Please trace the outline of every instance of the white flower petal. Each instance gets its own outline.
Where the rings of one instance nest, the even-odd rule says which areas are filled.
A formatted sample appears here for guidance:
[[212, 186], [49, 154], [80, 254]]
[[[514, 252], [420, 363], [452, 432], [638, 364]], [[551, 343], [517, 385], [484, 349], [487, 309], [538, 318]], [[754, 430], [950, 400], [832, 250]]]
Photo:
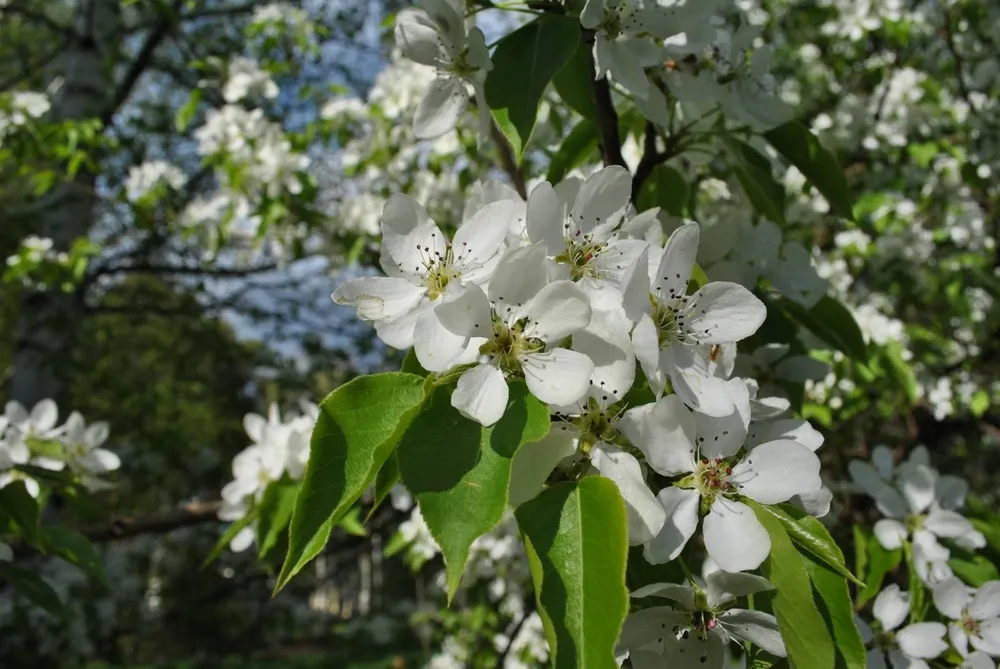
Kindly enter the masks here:
[[997, 665], [989, 655], [981, 651], [977, 651], [970, 654], [958, 669], [997, 669]]
[[992, 618], [992, 619], [980, 621], [979, 626], [979, 635], [971, 637], [971, 644], [976, 650], [985, 652], [995, 656], [1000, 656], [1000, 619]]
[[932, 590], [935, 607], [946, 616], [954, 620], [960, 619], [964, 610], [973, 600], [965, 584], [956, 578], [951, 578], [935, 586]]
[[709, 605], [716, 608], [729, 603], [738, 598], [757, 593], [773, 590], [774, 586], [771, 582], [760, 576], [739, 572], [733, 573], [722, 571], [714, 571], [706, 577], [706, 591]]
[[966, 497], [969, 490], [969, 484], [964, 480], [956, 476], [946, 475], [938, 477], [936, 487], [936, 500], [941, 507], [947, 510], [956, 510], [964, 506]]
[[938, 509], [933, 509], [924, 520], [923, 527], [938, 537], [947, 538], [958, 538], [976, 530], [969, 520], [957, 512]]
[[509, 250], [500, 261], [489, 284], [488, 293], [490, 301], [494, 303], [499, 313], [503, 314], [506, 306], [510, 306], [515, 309], [529, 302], [548, 282], [548, 274], [545, 251], [536, 245]]
[[900, 466], [897, 480], [900, 490], [907, 502], [912, 513], [923, 513], [934, 501], [936, 489], [936, 477], [934, 472], [929, 466], [913, 464], [908, 462]]
[[469, 337], [456, 334], [444, 326], [439, 319], [435, 309], [425, 309], [417, 322], [414, 332], [414, 351], [421, 366], [426, 370], [437, 373], [450, 369], [458, 358], [465, 352], [470, 343]]
[[377, 335], [385, 344], [398, 350], [405, 350], [413, 346], [415, 326], [425, 308], [430, 308], [430, 302], [424, 302], [424, 304], [403, 316], [392, 321], [375, 321], [374, 325]]
[[686, 585], [670, 583], [653, 583], [633, 591], [630, 595], [632, 598], [639, 599], [651, 596], [656, 596], [665, 598], [677, 602], [687, 609], [692, 610], [695, 608], [695, 601], [696, 591], [694, 587]]
[[911, 657], [925, 659], [936, 658], [947, 650], [948, 646], [943, 638], [947, 630], [943, 624], [932, 622], [924, 622], [910, 625], [896, 632], [896, 640], [901, 650]]
[[729, 416], [713, 417], [698, 412], [694, 414], [700, 457], [712, 459], [719, 457], [726, 458], [734, 456], [743, 446], [747, 433], [750, 416], [749, 400], [745, 384], [739, 379], [734, 379], [727, 383], [727, 390], [733, 398], [733, 407]]
[[911, 598], [910, 593], [902, 592], [897, 584], [891, 584], [882, 590], [876, 598], [873, 607], [873, 614], [885, 630], [889, 631], [898, 628], [906, 619], [909, 614]]
[[451, 404], [464, 416], [487, 426], [494, 424], [504, 415], [509, 395], [509, 390], [502, 372], [491, 365], [483, 363], [463, 373], [458, 382], [451, 398]]
[[629, 171], [620, 166], [612, 165], [598, 170], [583, 183], [575, 200], [571, 211], [572, 223], [585, 234], [599, 225], [609, 225], [620, 218], [628, 207], [631, 195], [632, 180]]
[[760, 566], [769, 554], [771, 545], [769, 535], [757, 519], [752, 509], [744, 504], [718, 498], [712, 504], [710, 513], [706, 517], [703, 524], [703, 530], [706, 548], [710, 556], [723, 570], [733, 572], [752, 570]]
[[609, 62], [608, 69], [615, 81], [639, 98], [646, 98], [651, 85], [647, 76], [637, 57], [625, 44], [625, 40], [621, 39], [605, 41], [605, 48]]
[[553, 256], [557, 255], [565, 249], [565, 239], [566, 205], [558, 196], [555, 190], [549, 182], [543, 181], [533, 188], [528, 198], [527, 205], [527, 219], [526, 226], [529, 240], [544, 247], [548, 255]]
[[518, 449], [512, 462], [508, 504], [514, 508], [538, 495], [542, 490], [549, 475], [562, 460], [576, 453], [576, 443], [571, 433], [564, 430], [552, 429], [545, 437], [538, 441], [525, 444]]
[[603, 476], [612, 480], [617, 486], [625, 503], [629, 532], [629, 540], [632, 545], [639, 545], [650, 541], [662, 528], [665, 518], [665, 511], [645, 482], [640, 464], [632, 455], [612, 446], [602, 445], [593, 448], [591, 452], [592, 464]]
[[719, 622], [728, 633], [737, 638], [749, 642], [778, 657], [785, 657], [787, 653], [775, 617], [764, 612], [738, 609], [731, 609], [720, 617]]
[[363, 277], [346, 281], [338, 286], [332, 296], [333, 301], [338, 304], [356, 307], [358, 318], [370, 321], [393, 321], [402, 317], [418, 307], [427, 290], [403, 279], [384, 277]]
[[[668, 369], [674, 392], [687, 404], [700, 413], [710, 416], [719, 417], [727, 416], [733, 413], [736, 402], [746, 401], [747, 394], [745, 388], [740, 390], [723, 378], [707, 374], [698, 354], [692, 346], [671, 345], [666, 349], [662, 364]], [[737, 394], [734, 398], [734, 390]]]
[[651, 312], [649, 268], [649, 245], [642, 248], [634, 263], [626, 268], [621, 280], [622, 305], [627, 317], [634, 322], [638, 322], [643, 315], [647, 315]]
[[894, 519], [881, 519], [874, 524], [874, 533], [881, 546], [887, 550], [895, 550], [901, 547], [908, 536], [908, 530], [904, 524]]
[[396, 43], [407, 58], [423, 65], [436, 66], [438, 61], [442, 54], [439, 44], [439, 30], [431, 18], [424, 12], [407, 8], [397, 13], [394, 30]]
[[109, 435], [109, 426], [107, 422], [103, 421], [99, 421], [87, 426], [84, 437], [84, 441], [88, 448], [93, 449], [103, 444], [107, 439]]
[[734, 467], [730, 480], [736, 484], [739, 492], [762, 504], [774, 504], [786, 501], [794, 495], [811, 493], [820, 489], [823, 483], [819, 476], [820, 461], [812, 451], [797, 442], [786, 440], [778, 440], [759, 445], [751, 451]]
[[973, 596], [972, 601], [969, 607], [969, 613], [975, 620], [983, 620], [1000, 616], [1000, 581], [990, 581], [981, 585]]
[[515, 218], [519, 215], [523, 205], [510, 200], [501, 200], [486, 205], [477, 211], [459, 227], [454, 236], [452, 247], [456, 267], [461, 270], [477, 268], [504, 251], [503, 242]]
[[480, 286], [451, 282], [447, 287], [440, 301], [433, 309], [441, 323], [446, 329], [455, 334], [467, 337], [488, 337], [492, 335], [492, 312], [488, 298]]
[[589, 394], [602, 403], [602, 408], [621, 400], [633, 385], [635, 374], [635, 359], [629, 334], [630, 325], [620, 311], [593, 310], [590, 324], [583, 330], [573, 333], [573, 349], [589, 357], [594, 364]]
[[527, 385], [532, 394], [545, 403], [564, 406], [574, 403], [585, 395], [589, 386], [589, 381], [593, 368], [593, 363], [584, 355], [564, 348], [556, 348], [545, 352], [523, 355], [520, 360]]
[[767, 311], [763, 303], [744, 287], [734, 283], [712, 282], [699, 289], [689, 301], [686, 309], [687, 317], [684, 328], [698, 341], [709, 344], [721, 344], [741, 341], [755, 333], [765, 320]]
[[698, 491], [670, 486], [658, 492], [657, 498], [665, 511], [665, 521], [658, 534], [645, 546], [644, 557], [650, 564], [661, 564], [673, 560], [680, 554], [687, 542], [697, 529], [700, 498]]
[[648, 465], [657, 472], [666, 476], [676, 476], [695, 471], [695, 417], [684, 405], [676, 395], [668, 395], [653, 404], [641, 405], [628, 410], [617, 423], [617, 427], [644, 456]]
[[29, 421], [40, 433], [44, 433], [48, 432], [54, 428], [58, 420], [58, 411], [56, 403], [51, 399], [47, 398], [39, 401], [32, 409], [30, 414]]
[[799, 419], [782, 419], [769, 421], [754, 422], [750, 424], [747, 440], [747, 447], [752, 448], [762, 443], [779, 439], [793, 440], [804, 445], [814, 452], [824, 443], [824, 436], [807, 421]]
[[662, 393], [666, 383], [666, 376], [664, 370], [660, 366], [660, 354], [657, 330], [655, 325], [649, 315], [643, 313], [632, 333], [632, 344], [635, 355], [648, 382], [650, 387], [656, 395]]
[[247, 413], [243, 419], [243, 425], [247, 434], [253, 442], [257, 442], [261, 441], [264, 428], [266, 424], [266, 420], [258, 414], [254, 413]]
[[668, 304], [673, 304], [686, 295], [688, 286], [696, 259], [700, 237], [700, 227], [694, 222], [683, 224], [671, 233], [664, 248], [653, 284], [653, 289], [660, 300]]
[[415, 138], [426, 139], [437, 137], [453, 129], [467, 108], [469, 100], [469, 95], [464, 80], [454, 76], [445, 76], [434, 79], [421, 100], [415, 113], [413, 127]]
[[548, 343], [556, 342], [590, 325], [592, 313], [589, 297], [571, 281], [556, 281], [542, 288], [523, 310], [529, 321], [524, 330], [525, 336], [538, 338]]

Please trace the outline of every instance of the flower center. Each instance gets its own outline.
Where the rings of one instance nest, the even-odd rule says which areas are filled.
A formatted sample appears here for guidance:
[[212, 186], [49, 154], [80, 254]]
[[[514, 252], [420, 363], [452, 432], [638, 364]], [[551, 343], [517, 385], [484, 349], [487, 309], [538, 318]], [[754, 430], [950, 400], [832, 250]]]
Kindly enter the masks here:
[[701, 496], [703, 512], [706, 512], [718, 496], [731, 496], [736, 494], [737, 487], [730, 479], [733, 472], [732, 465], [726, 460], [718, 457], [713, 459], [703, 458], [696, 466], [694, 473], [687, 479], [681, 482], [682, 486], [697, 489]]
[[517, 374], [521, 372], [520, 357], [526, 354], [542, 351], [545, 346], [543, 341], [537, 338], [525, 336], [524, 329], [527, 319], [523, 319], [509, 325], [494, 315], [492, 337], [480, 347], [480, 354], [492, 357], [497, 366], [504, 372]]
[[[432, 251], [430, 246], [423, 246], [417, 245], [417, 249], [424, 254], [421, 264], [425, 273], [422, 284], [427, 288], [429, 298], [432, 302], [442, 295], [450, 281], [461, 276], [460, 272], [454, 268], [455, 255], [450, 242], [446, 247], [445, 252]], [[414, 267], [415, 271], [419, 272], [422, 267]], [[461, 260], [463, 255], [459, 255], [456, 259]]]
[[959, 621], [959, 626], [969, 637], [980, 637], [981, 635], [980, 625], [979, 621], [972, 618], [967, 611], [963, 611], [962, 617]]
[[585, 453], [589, 452], [590, 448], [600, 442], [611, 443], [617, 438], [619, 433], [615, 426], [618, 415], [609, 409], [602, 409], [598, 401], [594, 397], [589, 397], [585, 410], [573, 422], [579, 431], [581, 450]]

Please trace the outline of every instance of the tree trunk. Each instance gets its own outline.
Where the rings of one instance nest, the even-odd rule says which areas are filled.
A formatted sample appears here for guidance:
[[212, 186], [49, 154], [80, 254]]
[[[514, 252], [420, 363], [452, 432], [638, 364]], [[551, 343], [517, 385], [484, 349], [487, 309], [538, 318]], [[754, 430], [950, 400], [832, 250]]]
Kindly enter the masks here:
[[[29, 406], [46, 397], [60, 398], [63, 394], [74, 337], [83, 315], [81, 295], [62, 292], [57, 285], [44, 290], [26, 290], [22, 296], [21, 308], [15, 328], [10, 398]], [[108, 107], [114, 91], [114, 82], [110, 56], [117, 51], [115, 43], [121, 26], [119, 0], [79, 0], [77, 18], [79, 36], [68, 45], [61, 64], [63, 82], [53, 101], [52, 116], [57, 120], [81, 120], [101, 117]], [[66, 251], [76, 239], [87, 235], [94, 222], [96, 198], [94, 193], [96, 174], [82, 167], [73, 181], [59, 184], [44, 196], [33, 233], [53, 240], [55, 251]]]

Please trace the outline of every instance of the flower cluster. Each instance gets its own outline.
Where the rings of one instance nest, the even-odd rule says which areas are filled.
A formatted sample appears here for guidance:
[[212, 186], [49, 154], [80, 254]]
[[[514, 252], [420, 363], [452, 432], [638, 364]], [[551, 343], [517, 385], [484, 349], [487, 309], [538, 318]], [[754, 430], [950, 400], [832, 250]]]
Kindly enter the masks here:
[[[727, 574], [757, 569], [770, 552], [770, 540], [751, 506], [791, 502], [818, 516], [828, 512], [831, 497], [819, 477], [820, 464], [815, 452], [824, 439], [805, 421], [781, 417], [790, 406], [786, 399], [761, 396], [755, 380], [734, 375], [736, 343], [753, 334], [765, 320], [766, 308], [750, 291], [735, 282], [693, 283], [700, 227], [691, 221], [674, 230], [663, 246], [633, 234], [654, 211], [636, 216], [630, 204], [631, 177], [622, 167], [607, 167], [582, 180], [568, 179], [555, 188], [546, 181], [535, 186], [526, 202], [502, 197], [473, 210], [452, 236], [445, 233], [416, 201], [401, 195], [388, 200], [382, 214], [382, 266], [387, 276], [350, 279], [337, 288], [333, 300], [356, 308], [359, 318], [373, 322], [381, 340], [397, 348], [413, 347], [419, 363], [443, 382], [457, 378], [450, 402], [460, 413], [487, 426], [498, 422], [508, 405], [508, 382], [522, 379], [531, 393], [550, 407], [555, 423], [549, 438], [523, 448], [548, 452], [533, 475], [539, 486], [552, 470], [585, 471], [590, 468], [618, 484], [628, 512], [630, 542], [644, 547], [645, 558], [654, 565], [677, 558], [701, 526], [708, 554]], [[631, 390], [649, 392], [647, 399], [632, 399]]]
[[39, 401], [30, 411], [16, 401], [8, 402], [0, 419], [0, 489], [20, 480], [31, 497], [38, 497], [41, 490], [40, 482], [31, 472], [32, 468], [54, 472], [65, 472], [91, 491], [107, 488], [111, 485], [102, 477], [120, 468], [120, 459], [113, 452], [102, 447], [109, 434], [108, 423], [101, 421], [88, 425], [78, 412], [72, 412], [64, 424], [58, 425], [58, 407], [50, 398]]
[[[284, 480], [296, 481], [302, 478], [309, 456], [310, 436], [319, 414], [318, 405], [302, 401], [300, 415], [286, 416], [284, 421], [277, 403], [270, 404], [267, 418], [254, 413], [245, 414], [243, 424], [252, 444], [235, 456], [232, 463], [233, 480], [224, 486], [221, 493], [223, 504], [219, 512], [219, 519], [235, 523], [245, 518], [262, 499], [269, 486]], [[237, 553], [245, 550], [257, 539], [255, 528], [248, 525], [231, 539], [230, 548]]]

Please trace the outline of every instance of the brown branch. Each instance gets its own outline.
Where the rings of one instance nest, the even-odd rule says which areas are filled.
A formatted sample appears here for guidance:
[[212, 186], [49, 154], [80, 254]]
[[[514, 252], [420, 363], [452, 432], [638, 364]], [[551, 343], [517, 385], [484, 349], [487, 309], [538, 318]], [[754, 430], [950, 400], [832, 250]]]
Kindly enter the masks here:
[[657, 130], [655, 125], [648, 120], [645, 127], [643, 154], [635, 172], [633, 180], [631, 197], [633, 204], [637, 203], [638, 197], [642, 186], [656, 166], [666, 161], [671, 154], [667, 152], [658, 152], [657, 145]]
[[175, 0], [173, 7], [168, 10], [169, 15], [162, 15], [158, 23], [149, 34], [141, 49], [117, 87], [111, 102], [100, 118], [104, 126], [109, 125], [115, 115], [131, 94], [139, 79], [152, 62], [153, 54], [165, 38], [176, 21], [177, 11], [180, 5], [180, 0]]
[[496, 123], [491, 121], [490, 126], [490, 134], [497, 147], [503, 169], [509, 176], [515, 189], [522, 198], [526, 200], [527, 196], [526, 185], [524, 176], [517, 163], [511, 145], [507, 139], [502, 133]]
[[[611, 97], [610, 86], [606, 75], [605, 77], [593, 81], [593, 89], [598, 125], [601, 141], [601, 150], [605, 166], [616, 165], [627, 167], [621, 151], [621, 143], [618, 126], [618, 116]], [[584, 43], [589, 46], [593, 45], [595, 38], [594, 30], [585, 30], [583, 34]]]
[[959, 92], [963, 100], [975, 111], [970, 99], [970, 91], [965, 81], [963, 71], [963, 60], [957, 49], [950, 14], [947, 10], [943, 10], [944, 18], [944, 31], [946, 44], [954, 62], [956, 76]]
[[96, 543], [123, 539], [144, 534], [169, 532], [176, 529], [217, 521], [217, 515], [222, 505], [222, 501], [194, 501], [172, 510], [138, 517], [125, 516], [113, 519], [109, 522], [82, 529], [81, 533], [89, 540]]
[[18, 5], [8, 5], [0, 8], [0, 15], [14, 15], [19, 16], [25, 20], [42, 25], [50, 30], [63, 36], [70, 40], [77, 40], [79, 36], [72, 27], [60, 23], [51, 18], [48, 14], [26, 7]]

